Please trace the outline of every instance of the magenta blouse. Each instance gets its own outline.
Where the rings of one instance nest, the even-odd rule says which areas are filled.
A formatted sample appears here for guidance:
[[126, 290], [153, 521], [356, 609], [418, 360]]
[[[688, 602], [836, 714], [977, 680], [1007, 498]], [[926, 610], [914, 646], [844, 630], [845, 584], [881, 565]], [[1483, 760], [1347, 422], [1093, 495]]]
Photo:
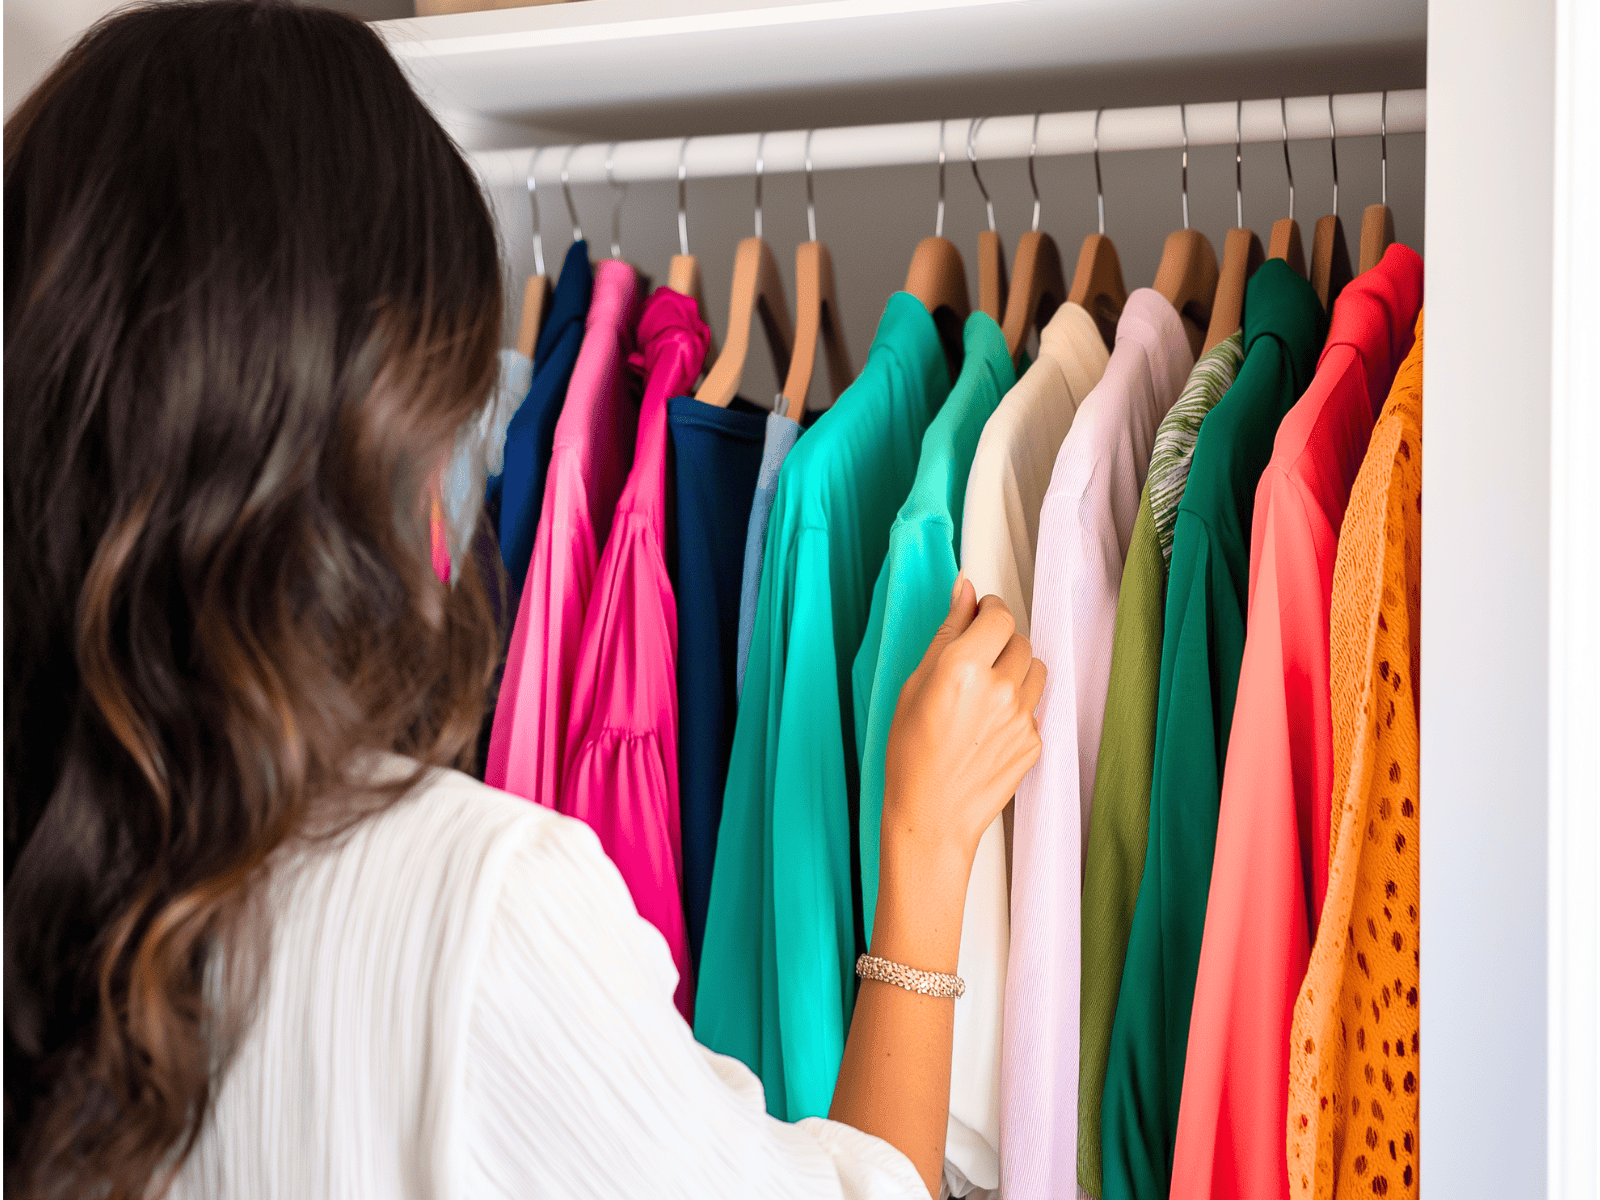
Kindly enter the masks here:
[[585, 333], [556, 430], [534, 548], [513, 630], [492, 729], [485, 774], [486, 783], [556, 808], [580, 644], [598, 561], [631, 463], [638, 416], [629, 395], [624, 367], [639, 300], [639, 278], [625, 262], [606, 260], [597, 266]]
[[709, 330], [699, 317], [694, 299], [661, 287], [647, 300], [639, 323], [638, 349], [628, 360], [645, 378], [634, 463], [619, 501], [586, 615], [571, 698], [559, 809], [590, 824], [624, 877], [638, 910], [666, 939], [679, 975], [674, 1001], [687, 1018], [692, 994], [683, 903], [678, 780], [676, 666], [677, 612], [666, 563], [667, 401], [690, 388], [699, 374], [709, 341]]

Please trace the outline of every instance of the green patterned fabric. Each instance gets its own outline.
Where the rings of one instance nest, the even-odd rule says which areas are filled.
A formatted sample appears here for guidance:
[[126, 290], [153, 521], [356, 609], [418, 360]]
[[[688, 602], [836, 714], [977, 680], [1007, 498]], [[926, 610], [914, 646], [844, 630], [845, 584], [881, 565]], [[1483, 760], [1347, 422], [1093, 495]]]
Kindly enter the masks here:
[[1160, 425], [1155, 438], [1147, 479], [1151, 513], [1164, 564], [1170, 563], [1178, 508], [1182, 497], [1202, 420], [1232, 385], [1244, 356], [1242, 329], [1217, 344], [1197, 361], [1184, 390]]

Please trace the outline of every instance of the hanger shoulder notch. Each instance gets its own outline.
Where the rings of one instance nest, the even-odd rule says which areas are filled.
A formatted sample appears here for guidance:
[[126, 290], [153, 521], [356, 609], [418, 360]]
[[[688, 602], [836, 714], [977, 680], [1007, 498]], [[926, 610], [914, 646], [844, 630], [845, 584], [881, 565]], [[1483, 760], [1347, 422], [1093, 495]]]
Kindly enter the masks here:
[[1253, 231], [1243, 228], [1235, 228], [1228, 231], [1225, 239], [1223, 257], [1209, 326], [1201, 354], [1206, 353], [1242, 327], [1242, 315], [1246, 289], [1249, 280], [1265, 260], [1265, 252], [1259, 238]]
[[1368, 205], [1364, 212], [1360, 234], [1359, 263], [1359, 274], [1374, 268], [1382, 258], [1387, 249], [1395, 240], [1394, 222], [1392, 210], [1385, 204]]
[[1038, 231], [1029, 231], [1019, 239], [1003, 325], [1006, 344], [1014, 363], [1018, 360], [1031, 330], [1041, 329], [1068, 296], [1059, 250], [1053, 238]]
[[1108, 349], [1114, 346], [1116, 326], [1127, 300], [1128, 292], [1114, 243], [1106, 236], [1096, 233], [1087, 236], [1082, 244], [1067, 299], [1086, 309], [1093, 318]]
[[1208, 239], [1196, 229], [1182, 229], [1168, 235], [1153, 286], [1179, 313], [1193, 353], [1198, 356], [1210, 323], [1219, 274], [1215, 253]]

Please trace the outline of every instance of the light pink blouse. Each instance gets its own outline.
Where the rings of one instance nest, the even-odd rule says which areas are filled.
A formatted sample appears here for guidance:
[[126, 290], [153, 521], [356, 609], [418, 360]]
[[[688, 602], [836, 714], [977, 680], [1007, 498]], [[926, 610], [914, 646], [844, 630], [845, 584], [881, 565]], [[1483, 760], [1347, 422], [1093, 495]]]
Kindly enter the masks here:
[[1100, 381], [1079, 408], [1058, 454], [1039, 518], [1031, 629], [1033, 649], [1049, 671], [1038, 716], [1043, 748], [1040, 760], [1025, 777], [1015, 797], [1010, 954], [1006, 984], [1001, 1067], [1001, 1174], [1007, 1196], [1024, 1200], [1071, 1196], [1076, 1192], [1082, 865], [1109, 678], [1115, 616], [1122, 573], [1157, 427], [1183, 388], [1194, 360], [1176, 309], [1156, 291], [1145, 287], [1131, 293], [1118, 323], [1116, 343]]
[[586, 615], [572, 691], [559, 809], [593, 827], [627, 884], [639, 913], [665, 937], [679, 975], [674, 1002], [688, 1018], [692, 993], [683, 902], [678, 779], [676, 667], [677, 615], [665, 558], [667, 401], [691, 387], [701, 368], [710, 337], [692, 298], [662, 287], [647, 300], [639, 323], [638, 350], [628, 362], [646, 378], [634, 462], [619, 502]]
[[638, 412], [628, 395], [624, 365], [638, 304], [639, 279], [626, 263], [607, 260], [597, 266], [585, 334], [557, 426], [534, 549], [511, 638], [487, 756], [485, 781], [495, 786], [554, 808], [557, 804], [569, 721], [569, 706], [584, 621], [598, 561], [632, 458]]

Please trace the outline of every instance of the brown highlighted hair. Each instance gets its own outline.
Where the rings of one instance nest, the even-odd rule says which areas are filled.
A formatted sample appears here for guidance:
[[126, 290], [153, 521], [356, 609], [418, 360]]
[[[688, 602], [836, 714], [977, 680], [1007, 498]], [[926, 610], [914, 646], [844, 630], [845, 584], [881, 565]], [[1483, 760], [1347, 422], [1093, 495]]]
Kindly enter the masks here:
[[495, 231], [476, 179], [374, 32], [353, 19], [276, 0], [219, 0], [127, 10], [92, 29], [6, 122], [4, 163], [5, 915], [5, 1194], [138, 1198], [161, 1191], [192, 1145], [251, 1002], [265, 938], [250, 914], [276, 847], [347, 823], [404, 793], [417, 776], [376, 792], [361, 780], [372, 751], [399, 750], [427, 764], [460, 761], [476, 739], [495, 649], [484, 584], [469, 561], [453, 589], [430, 569], [427, 495], [460, 423], [486, 399], [493, 380], [502, 301]]

